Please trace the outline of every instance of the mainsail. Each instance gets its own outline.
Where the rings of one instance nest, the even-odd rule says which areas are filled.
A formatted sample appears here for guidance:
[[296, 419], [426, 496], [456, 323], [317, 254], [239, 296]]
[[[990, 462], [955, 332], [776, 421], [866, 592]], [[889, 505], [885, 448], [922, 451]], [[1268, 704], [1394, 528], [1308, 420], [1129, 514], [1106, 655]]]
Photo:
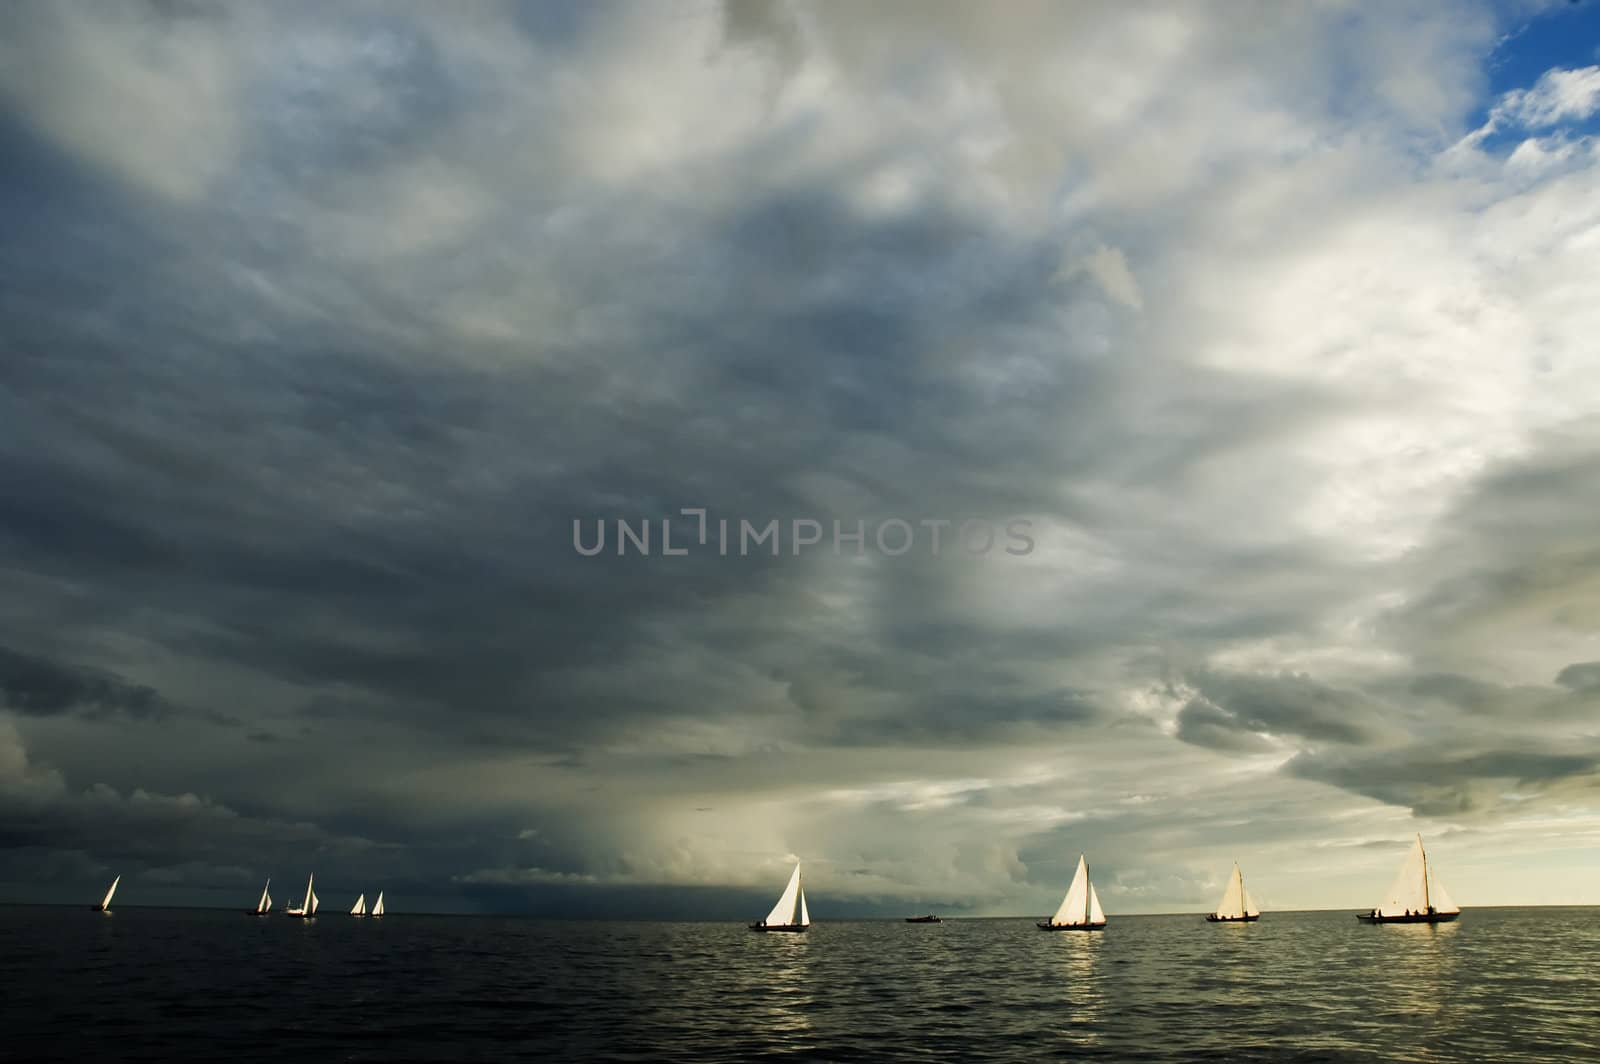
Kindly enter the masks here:
[[1227, 886], [1215, 912], [1218, 918], [1236, 920], [1260, 916], [1260, 911], [1243, 883], [1241, 870], [1235, 862]]
[[365, 898], [363, 892], [358, 898], [350, 911], [351, 915], [361, 916], [366, 915]]
[[110, 886], [102, 902], [99, 907], [101, 911], [109, 911], [109, 907], [114, 893], [120, 880], [120, 873]]
[[1418, 833], [1399, 873], [1387, 892], [1383, 903], [1378, 910], [1379, 915], [1385, 917], [1425, 914], [1431, 910], [1439, 914], [1454, 914], [1460, 911], [1429, 866], [1421, 838]]
[[384, 913], [384, 906], [383, 893], [381, 890], [371, 910], [371, 916], [382, 916]]
[[763, 922], [767, 926], [808, 926], [810, 922], [805, 902], [801, 878], [801, 865], [797, 863], [783, 894]]
[[256, 910], [258, 914], [268, 912], [271, 903], [269, 893], [270, 881], [270, 876], [265, 885]]
[[1081, 853], [1074, 877], [1062, 902], [1049, 923], [1056, 926], [1079, 926], [1105, 923], [1105, 916], [1094, 888], [1090, 881], [1085, 857]]

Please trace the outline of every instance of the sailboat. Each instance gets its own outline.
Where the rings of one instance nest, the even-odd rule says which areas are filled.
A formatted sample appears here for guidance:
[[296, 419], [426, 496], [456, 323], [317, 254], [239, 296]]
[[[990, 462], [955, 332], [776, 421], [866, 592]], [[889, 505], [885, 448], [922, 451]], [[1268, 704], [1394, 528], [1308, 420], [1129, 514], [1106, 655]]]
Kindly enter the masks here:
[[1241, 871], [1236, 861], [1227, 886], [1216, 910], [1206, 915], [1206, 920], [1212, 922], [1241, 922], [1258, 920], [1261, 914], [1259, 908], [1243, 884]]
[[801, 865], [797, 863], [785, 889], [775, 906], [762, 921], [748, 925], [752, 931], [765, 932], [805, 932], [811, 924], [801, 880]]
[[316, 895], [313, 888], [314, 874], [308, 878], [308, 884], [306, 894], [301, 907], [285, 909], [285, 915], [305, 918], [309, 918], [315, 915], [319, 900]]
[[1357, 919], [1365, 923], [1434, 923], [1455, 921], [1462, 912], [1440, 882], [1430, 865], [1419, 833], [1413, 845], [1398, 875], [1391, 885], [1381, 906], [1366, 913], [1356, 913]]
[[269, 891], [270, 885], [270, 876], [267, 880], [257, 905], [253, 911], [254, 915], [264, 915], [270, 912], [272, 901]]
[[366, 910], [364, 892], [358, 898], [349, 913], [354, 916], [363, 917], [367, 915]]
[[1047, 922], [1038, 922], [1036, 926], [1042, 930], [1051, 931], [1078, 930], [1082, 931], [1103, 930], [1106, 925], [1106, 918], [1093, 885], [1090, 881], [1085, 857], [1081, 853], [1074, 877], [1062, 902], [1055, 914]]
[[113, 895], [120, 880], [120, 873], [110, 886], [101, 903], [94, 907], [97, 911], [106, 912], [110, 912], [110, 906]]
[[372, 908], [370, 915], [374, 917], [380, 917], [384, 915], [384, 906], [383, 893], [381, 890]]

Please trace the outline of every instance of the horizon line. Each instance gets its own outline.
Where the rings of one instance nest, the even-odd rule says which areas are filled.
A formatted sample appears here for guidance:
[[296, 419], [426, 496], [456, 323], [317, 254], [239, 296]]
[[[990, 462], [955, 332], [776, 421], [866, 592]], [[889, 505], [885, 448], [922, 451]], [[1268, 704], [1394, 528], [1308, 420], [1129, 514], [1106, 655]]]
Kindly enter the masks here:
[[[395, 915], [481, 918], [521, 918], [569, 922], [648, 923], [720, 923], [745, 921], [745, 917], [667, 918], [643, 918], [614, 915], [554, 915], [525, 911], [444, 912], [405, 909], [394, 912], [385, 912], [381, 918]], [[171, 905], [138, 903], [115, 906], [111, 912], [127, 909], [174, 911], [236, 912], [243, 915], [283, 915], [281, 911], [258, 914], [246, 908], [218, 905]], [[1600, 902], [1583, 903], [1533, 903], [1463, 906], [1460, 912], [1512, 909], [1579, 908], [1600, 909]], [[0, 900], [0, 907], [27, 907], [95, 910], [93, 903], [49, 901], [37, 902]], [[1182, 910], [1178, 911], [1107, 914], [1107, 919], [1130, 919], [1150, 917], [1205, 916], [1206, 910]], [[1357, 912], [1370, 908], [1339, 907], [1262, 910], [1262, 915]], [[941, 921], [975, 920], [1037, 920], [1041, 914], [1022, 914], [941, 916]], [[907, 918], [900, 916], [840, 916], [819, 922], [847, 923], [854, 922], [900, 922]], [[332, 917], [353, 915], [341, 908], [321, 915]]]

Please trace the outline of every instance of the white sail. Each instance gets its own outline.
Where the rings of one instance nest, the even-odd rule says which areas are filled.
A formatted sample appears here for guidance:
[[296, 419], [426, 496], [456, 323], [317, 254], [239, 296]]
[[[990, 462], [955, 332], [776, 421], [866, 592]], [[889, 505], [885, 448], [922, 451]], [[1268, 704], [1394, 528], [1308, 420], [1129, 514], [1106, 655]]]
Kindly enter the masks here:
[[1073, 880], [1061, 904], [1051, 920], [1051, 924], [1072, 926], [1102, 922], [1103, 913], [1096, 919], [1093, 910], [1098, 908], [1097, 896], [1093, 897], [1085, 857], [1081, 854]]
[[1105, 914], [1102, 908], [1096, 890], [1091, 882], [1089, 888], [1089, 906], [1088, 921], [1091, 925], [1104, 923], [1106, 919]]
[[382, 916], [384, 913], [384, 906], [383, 893], [381, 890], [371, 910], [371, 916]]
[[1392, 917], [1425, 912], [1429, 904], [1426, 878], [1426, 860], [1420, 836], [1418, 835], [1397, 876], [1389, 888], [1378, 910], [1381, 916]]
[[261, 913], [268, 911], [270, 904], [270, 896], [268, 892], [270, 885], [270, 877], [269, 877], [259, 900], [256, 912]]
[[312, 906], [314, 873], [308, 879], [308, 884], [306, 894], [299, 912], [305, 915], [309, 915], [313, 910]]
[[1439, 879], [1431, 861], [1425, 861], [1427, 872], [1429, 895], [1429, 904], [1440, 914], [1455, 914], [1461, 911], [1459, 906], [1453, 900]]
[[307, 915], [314, 915], [317, 909], [319, 903], [319, 899], [313, 890], [311, 895], [310, 906]]
[[799, 924], [802, 926], [810, 926], [810, 920], [804, 892], [803, 885], [799, 892]]
[[358, 898], [350, 911], [350, 915], [365, 915], [366, 913], [364, 892]]
[[273, 905], [273, 900], [269, 893], [266, 897], [262, 910], [262, 912], [270, 912]]
[[110, 886], [102, 902], [99, 907], [102, 910], [108, 910], [115, 891], [120, 880], [120, 873]]
[[788, 926], [797, 923], [801, 893], [801, 865], [797, 863], [785, 889], [777, 903], [762, 922], [768, 926]]
[[1246, 914], [1245, 901], [1245, 893], [1242, 880], [1242, 874], [1236, 862], [1232, 870], [1228, 883], [1215, 911], [1218, 917], [1228, 919], [1240, 919]]
[[1243, 892], [1245, 915], [1252, 917], [1260, 917], [1261, 910], [1246, 887]]

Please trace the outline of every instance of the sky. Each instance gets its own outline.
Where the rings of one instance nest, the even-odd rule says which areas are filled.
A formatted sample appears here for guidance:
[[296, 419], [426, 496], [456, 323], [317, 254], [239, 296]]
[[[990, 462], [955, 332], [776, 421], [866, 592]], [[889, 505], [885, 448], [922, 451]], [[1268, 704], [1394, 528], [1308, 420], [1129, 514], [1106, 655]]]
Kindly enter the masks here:
[[325, 905], [385, 889], [390, 910], [757, 919], [802, 859], [812, 916], [1048, 914], [1084, 853], [1108, 914], [1209, 910], [1236, 860], [1264, 909], [1371, 907], [1418, 834], [1461, 905], [1600, 903], [1600, 299], [1600, 3], [961, 3], [46, 3], [0, 5], [0, 900], [93, 902], [119, 873], [121, 903], [250, 906], [268, 875], [284, 897], [314, 871]]

